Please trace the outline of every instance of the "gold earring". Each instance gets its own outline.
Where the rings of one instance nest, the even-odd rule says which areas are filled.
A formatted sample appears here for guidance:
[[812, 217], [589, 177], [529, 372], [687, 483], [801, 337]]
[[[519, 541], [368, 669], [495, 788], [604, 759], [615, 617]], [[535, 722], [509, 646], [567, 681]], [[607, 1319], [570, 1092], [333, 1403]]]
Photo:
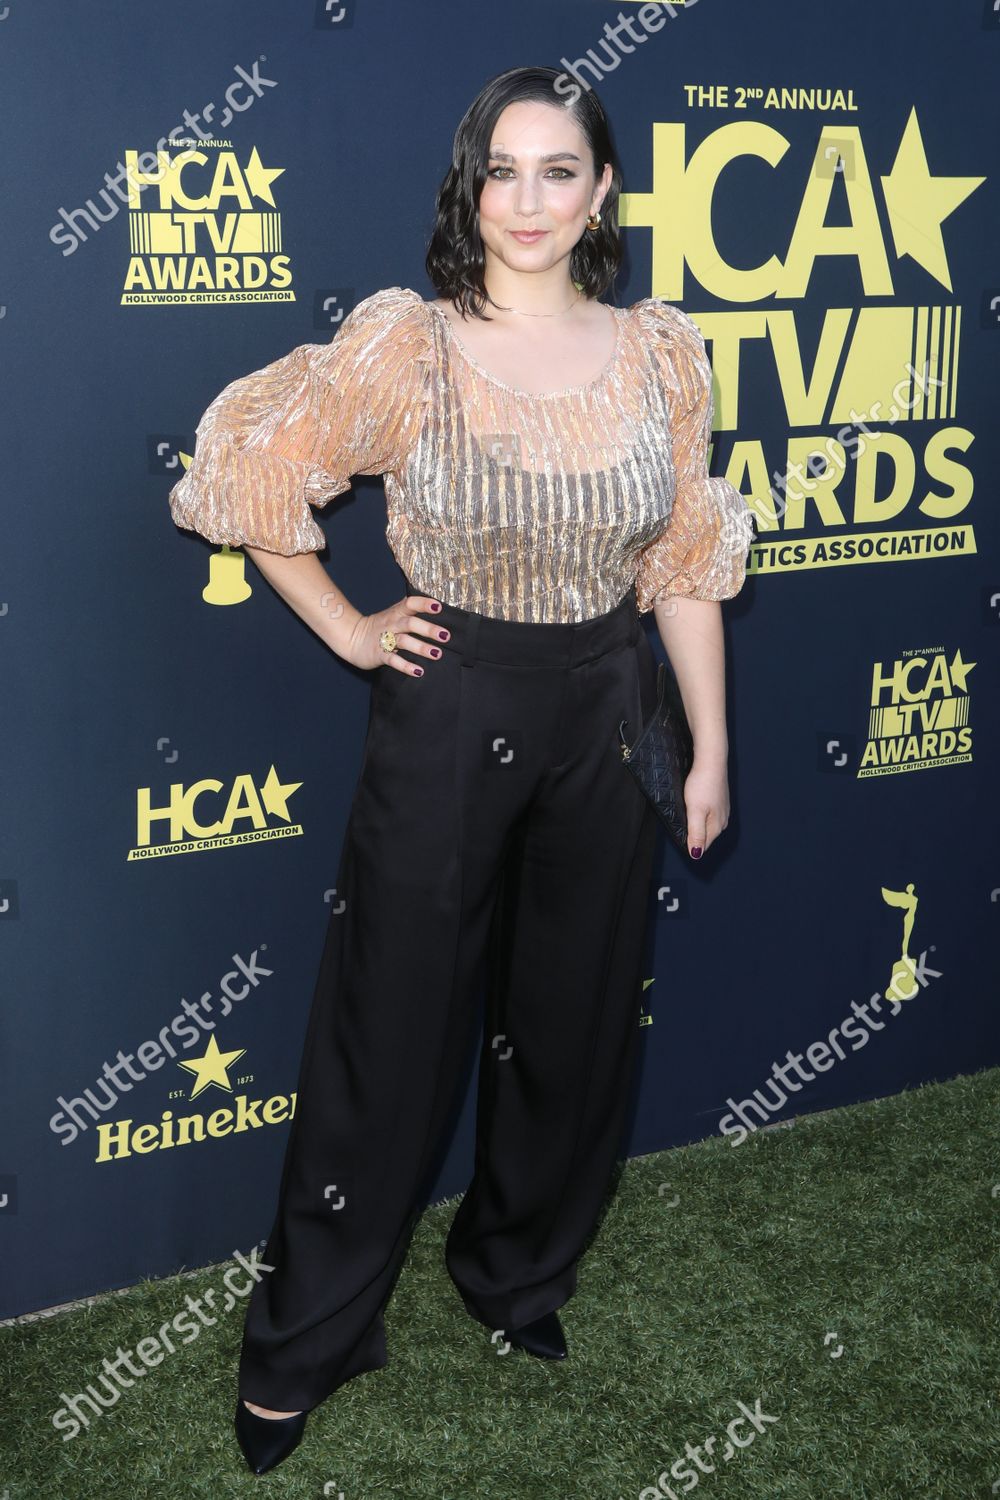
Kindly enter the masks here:
[[586, 223], [586, 227], [591, 230], [595, 230], [600, 226], [601, 220], [601, 215], [599, 211], [588, 216]]

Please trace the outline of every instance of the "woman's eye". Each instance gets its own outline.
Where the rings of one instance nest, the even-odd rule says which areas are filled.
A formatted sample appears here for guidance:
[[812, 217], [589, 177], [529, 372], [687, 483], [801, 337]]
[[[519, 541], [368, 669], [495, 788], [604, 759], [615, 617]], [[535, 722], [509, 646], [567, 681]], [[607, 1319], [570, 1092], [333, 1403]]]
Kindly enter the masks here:
[[[496, 174], [503, 172], [509, 172], [514, 170], [506, 166], [498, 166], [488, 170], [488, 176], [496, 176]], [[549, 170], [552, 171], [562, 173], [564, 178], [571, 178], [575, 176], [575, 173], [563, 167], [556, 167]]]

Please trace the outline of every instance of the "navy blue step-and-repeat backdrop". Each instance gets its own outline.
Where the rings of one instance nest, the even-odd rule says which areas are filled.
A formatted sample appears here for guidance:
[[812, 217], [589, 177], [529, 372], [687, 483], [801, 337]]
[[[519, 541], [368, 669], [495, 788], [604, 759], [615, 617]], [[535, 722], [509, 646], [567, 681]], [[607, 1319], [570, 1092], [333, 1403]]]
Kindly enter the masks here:
[[[367, 719], [369, 680], [319, 643], [245, 558], [173, 526], [166, 497], [192, 454], [196, 419], [224, 384], [303, 343], [325, 341], [358, 299], [391, 284], [434, 296], [422, 263], [456, 123], [485, 80], [510, 66], [544, 63], [602, 95], [623, 164], [625, 267], [612, 299], [623, 305], [653, 293], [685, 308], [705, 332], [716, 378], [712, 466], [744, 494], [759, 528], [746, 587], [725, 609], [733, 820], [698, 867], [660, 840], [637, 1025], [643, 1029], [626, 1150], [631, 1156], [722, 1132], [735, 1148], [762, 1125], [1000, 1063], [995, 960], [1000, 878], [996, 869], [998, 561], [998, 12], [982, 0], [839, 5], [835, 14], [788, 0], [677, 5], [509, 0], [499, 27], [459, 0], [413, 5], [396, 0], [178, 0], [166, 7], [9, 2], [0, 21], [6, 152], [2, 302], [6, 500], [0, 589], [3, 696], [0, 936], [3, 952], [0, 1228], [6, 1243], [2, 1317], [228, 1257], [269, 1230], [305, 1031]], [[404, 591], [387, 542], [381, 481], [361, 478], [322, 512], [331, 574], [361, 610], [382, 609]], [[470, 1177], [475, 1065], [429, 1201], [463, 1190]]]

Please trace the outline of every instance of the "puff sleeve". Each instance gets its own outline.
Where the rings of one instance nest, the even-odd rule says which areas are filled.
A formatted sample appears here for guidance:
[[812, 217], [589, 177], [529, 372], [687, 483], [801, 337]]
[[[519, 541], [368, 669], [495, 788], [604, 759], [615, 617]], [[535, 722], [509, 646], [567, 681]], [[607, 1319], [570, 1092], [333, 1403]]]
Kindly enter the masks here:
[[416, 292], [393, 286], [359, 301], [328, 344], [302, 344], [268, 365], [231, 381], [209, 404], [197, 425], [194, 457], [185, 473], [168, 494], [171, 515], [177, 527], [194, 530], [214, 543], [247, 544], [286, 556], [324, 548], [325, 537], [310, 511], [349, 487], [351, 474], [387, 474], [401, 465], [421, 426], [422, 403], [427, 400], [432, 345], [425, 304]]
[[662, 533], [640, 551], [636, 580], [638, 611], [647, 612], [658, 598], [680, 596], [706, 600], [729, 599], [738, 593], [745, 579], [748, 548], [755, 534], [750, 512], [740, 492], [724, 478], [707, 475], [707, 456], [714, 416], [712, 374], [702, 334], [691, 317], [670, 304], [649, 297], [639, 307], [665, 395], [676, 483], [671, 515]]

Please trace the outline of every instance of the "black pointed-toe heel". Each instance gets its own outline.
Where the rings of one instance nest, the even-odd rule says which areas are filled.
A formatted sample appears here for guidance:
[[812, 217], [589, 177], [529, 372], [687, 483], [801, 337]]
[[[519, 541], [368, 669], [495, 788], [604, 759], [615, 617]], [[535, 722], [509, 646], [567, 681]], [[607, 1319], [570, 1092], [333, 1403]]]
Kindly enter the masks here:
[[305, 1428], [307, 1412], [303, 1411], [286, 1418], [265, 1418], [249, 1410], [242, 1399], [238, 1397], [235, 1418], [235, 1430], [240, 1447], [251, 1469], [258, 1475], [265, 1473], [274, 1468], [298, 1446]]
[[507, 1336], [512, 1344], [538, 1357], [550, 1359], [562, 1359], [567, 1357], [567, 1349], [561, 1325], [556, 1312], [552, 1311], [516, 1330], [509, 1332]]

